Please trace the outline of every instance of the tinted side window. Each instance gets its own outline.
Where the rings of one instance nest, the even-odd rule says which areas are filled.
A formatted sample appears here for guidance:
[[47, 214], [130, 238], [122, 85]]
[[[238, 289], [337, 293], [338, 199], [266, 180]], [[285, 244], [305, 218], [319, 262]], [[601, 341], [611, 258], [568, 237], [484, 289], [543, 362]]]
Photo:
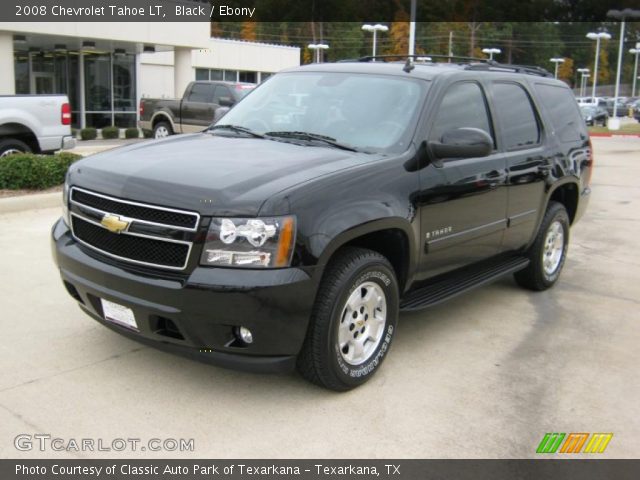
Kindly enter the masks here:
[[471, 82], [457, 83], [450, 87], [445, 94], [437, 113], [430, 138], [434, 140], [440, 141], [444, 133], [450, 130], [465, 127], [480, 128], [492, 136], [492, 130], [483, 92], [478, 84]]
[[188, 98], [188, 101], [193, 102], [210, 102], [212, 97], [211, 94], [214, 86], [212, 85], [200, 83], [201, 84], [197, 83], [193, 85]]
[[218, 86], [217, 85], [214, 96], [213, 101], [214, 104], [220, 104], [220, 98], [222, 97], [226, 97], [232, 100], [233, 100], [232, 94], [226, 86], [220, 86], [222, 85]]
[[576, 103], [570, 90], [557, 86], [542, 84], [536, 84], [535, 88], [542, 103], [547, 111], [557, 135], [561, 142], [569, 142], [580, 140], [582, 134], [586, 135], [585, 127], [583, 125], [583, 121]]
[[521, 86], [514, 83], [494, 83], [493, 88], [493, 100], [495, 107], [496, 114], [500, 119], [500, 124], [503, 134], [506, 149], [520, 148], [537, 145], [540, 140], [540, 134], [538, 122], [529, 97], [527, 93]]

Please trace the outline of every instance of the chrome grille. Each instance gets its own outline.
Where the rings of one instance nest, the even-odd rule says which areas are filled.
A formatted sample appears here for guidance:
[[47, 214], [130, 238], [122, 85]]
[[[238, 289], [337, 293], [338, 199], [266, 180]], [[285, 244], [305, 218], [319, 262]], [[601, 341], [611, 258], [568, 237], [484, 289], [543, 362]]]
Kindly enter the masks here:
[[191, 230], [195, 230], [200, 216], [196, 213], [183, 211], [143, 204], [136, 202], [126, 201], [76, 188], [73, 188], [71, 194], [71, 201], [104, 212], [113, 213], [143, 221], [157, 224]]
[[[70, 193], [71, 227], [74, 238], [84, 245], [103, 254], [121, 260], [137, 264], [176, 270], [182, 270], [186, 268], [193, 242], [193, 237], [199, 223], [198, 213], [147, 205], [115, 198], [73, 187]], [[105, 215], [115, 215], [128, 222], [129, 226], [119, 233], [112, 232], [99, 222]]]

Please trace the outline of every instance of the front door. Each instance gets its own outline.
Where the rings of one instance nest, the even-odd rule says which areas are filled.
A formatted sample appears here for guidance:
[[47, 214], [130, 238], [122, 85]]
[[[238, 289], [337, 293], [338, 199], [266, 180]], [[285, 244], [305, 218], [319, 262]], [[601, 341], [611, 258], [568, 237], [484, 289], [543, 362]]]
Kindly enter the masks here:
[[214, 114], [213, 96], [215, 87], [215, 84], [209, 83], [199, 83], [197, 82], [192, 85], [190, 92], [182, 102], [181, 109], [181, 132], [186, 133], [202, 131], [212, 123]]
[[[507, 195], [505, 186], [506, 178], [506, 165], [505, 156], [495, 151], [485, 158], [449, 159], [432, 163], [420, 171], [421, 193], [419, 197], [423, 250], [420, 272], [421, 280], [464, 266], [500, 253], [506, 221]], [[445, 132], [462, 127], [469, 127], [482, 129], [494, 138], [494, 130], [483, 87], [476, 81], [463, 81], [452, 85], [444, 92], [433, 120], [428, 123], [432, 126], [426, 137], [430, 141], [440, 141]]]

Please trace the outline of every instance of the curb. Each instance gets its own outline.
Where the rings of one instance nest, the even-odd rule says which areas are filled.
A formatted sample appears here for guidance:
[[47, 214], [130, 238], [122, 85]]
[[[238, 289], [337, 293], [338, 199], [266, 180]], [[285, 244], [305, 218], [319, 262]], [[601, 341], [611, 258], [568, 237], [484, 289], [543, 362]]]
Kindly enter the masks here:
[[623, 134], [601, 133], [590, 133], [589, 136], [592, 137], [611, 138], [611, 137], [632, 138], [640, 138], [640, 134]]
[[52, 193], [32, 194], [0, 199], [0, 214], [20, 212], [27, 210], [32, 210], [58, 207], [62, 208], [62, 202], [61, 200], [62, 192], [50, 192]]

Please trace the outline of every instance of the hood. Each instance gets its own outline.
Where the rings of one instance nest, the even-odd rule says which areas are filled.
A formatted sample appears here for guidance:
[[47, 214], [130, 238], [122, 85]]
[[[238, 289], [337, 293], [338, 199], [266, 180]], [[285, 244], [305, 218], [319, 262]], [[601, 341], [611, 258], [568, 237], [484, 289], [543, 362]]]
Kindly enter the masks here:
[[225, 137], [202, 133], [190, 135], [183, 135], [125, 146], [91, 156], [76, 163], [69, 169], [69, 184], [124, 199], [182, 209], [197, 211], [203, 215], [241, 215], [252, 216], [257, 215], [263, 202], [276, 193], [315, 178], [372, 161], [373, 155], [346, 151], [328, 147], [307, 146], [256, 138]]

